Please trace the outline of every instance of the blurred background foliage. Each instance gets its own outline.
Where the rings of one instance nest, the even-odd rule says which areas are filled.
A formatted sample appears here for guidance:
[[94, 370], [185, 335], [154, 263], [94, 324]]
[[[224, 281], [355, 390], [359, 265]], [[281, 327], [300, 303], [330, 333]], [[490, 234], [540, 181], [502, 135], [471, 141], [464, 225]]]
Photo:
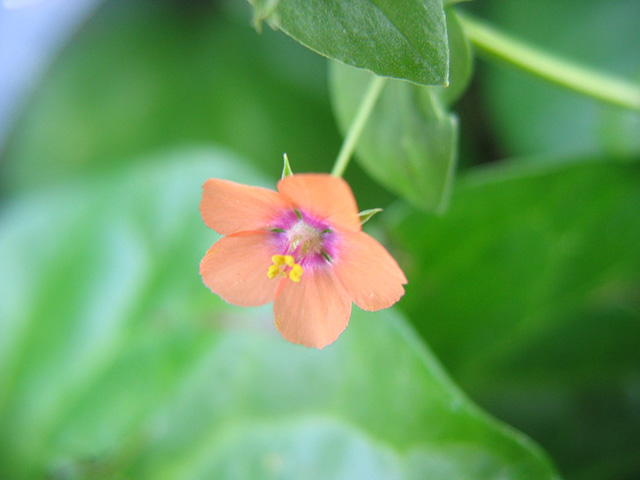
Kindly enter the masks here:
[[[0, 165], [0, 478], [425, 478], [553, 478], [555, 464], [566, 479], [634, 479], [640, 476], [640, 358], [640, 116], [556, 89], [503, 67], [476, 61], [469, 90], [452, 106], [459, 118], [459, 161], [450, 207], [441, 217], [417, 211], [368, 178], [353, 161], [346, 174], [361, 208], [388, 208], [366, 226], [391, 248], [410, 278], [405, 298], [391, 311], [373, 315], [355, 311], [349, 328], [336, 344], [318, 353], [285, 343], [273, 329], [270, 308], [246, 310], [228, 306], [202, 286], [196, 265], [216, 236], [201, 223], [198, 210], [200, 185], [212, 176], [272, 187], [279, 176], [282, 154], [287, 151], [295, 171], [329, 171], [341, 143], [327, 84], [328, 61], [266, 27], [258, 35], [252, 27], [250, 5], [240, 1], [104, 1], [59, 53], [10, 126]], [[638, 1], [491, 1], [465, 3], [464, 8], [548, 49], [631, 78], [640, 78]], [[551, 459], [523, 435], [483, 413], [471, 401], [539, 443]]]

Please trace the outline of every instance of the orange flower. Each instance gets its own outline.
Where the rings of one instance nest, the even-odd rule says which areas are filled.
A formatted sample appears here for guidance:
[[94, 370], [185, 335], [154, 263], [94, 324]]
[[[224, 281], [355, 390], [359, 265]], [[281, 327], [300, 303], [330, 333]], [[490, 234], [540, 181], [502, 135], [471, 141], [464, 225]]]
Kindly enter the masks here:
[[278, 192], [217, 179], [210, 179], [204, 184], [201, 213], [206, 225], [224, 236], [209, 249], [199, 267], [205, 285], [229, 303], [241, 306], [259, 306], [272, 301], [276, 326], [286, 340], [320, 349], [333, 342], [347, 326], [351, 313], [352, 301], [362, 309], [372, 311], [390, 307], [404, 294], [405, 276], [395, 261], [377, 241], [362, 231], [356, 203], [350, 188], [343, 179], [324, 174], [298, 174], [283, 178], [277, 185]]

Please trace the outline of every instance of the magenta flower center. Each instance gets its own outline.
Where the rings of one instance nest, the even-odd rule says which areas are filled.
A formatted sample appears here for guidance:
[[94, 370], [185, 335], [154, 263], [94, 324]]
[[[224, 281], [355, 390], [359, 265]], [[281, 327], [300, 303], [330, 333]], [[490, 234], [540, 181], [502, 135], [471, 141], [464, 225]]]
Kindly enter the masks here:
[[276, 224], [278, 228], [273, 229], [275, 244], [275, 250], [272, 259], [272, 264], [269, 268], [268, 273], [269, 278], [275, 278], [279, 276], [286, 277], [295, 282], [299, 282], [305, 271], [327, 266], [335, 256], [337, 238], [334, 232], [326, 222], [318, 220], [309, 215], [294, 210], [281, 219]]

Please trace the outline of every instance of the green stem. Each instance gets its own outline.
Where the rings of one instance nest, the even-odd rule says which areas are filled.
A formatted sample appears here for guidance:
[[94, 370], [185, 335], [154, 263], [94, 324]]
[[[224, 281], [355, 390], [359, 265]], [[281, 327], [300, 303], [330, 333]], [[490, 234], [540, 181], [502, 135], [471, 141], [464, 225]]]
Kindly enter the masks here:
[[370, 82], [354, 119], [345, 137], [341, 148], [336, 159], [331, 175], [341, 177], [345, 172], [359, 138], [381, 92], [386, 81], [385, 77], [375, 76]]
[[575, 64], [546, 52], [542, 51], [508, 35], [495, 30], [493, 27], [466, 14], [459, 14], [465, 31], [468, 37], [478, 50], [491, 57], [495, 58], [561, 86], [577, 92], [617, 106], [640, 111], [640, 84], [636, 84]]

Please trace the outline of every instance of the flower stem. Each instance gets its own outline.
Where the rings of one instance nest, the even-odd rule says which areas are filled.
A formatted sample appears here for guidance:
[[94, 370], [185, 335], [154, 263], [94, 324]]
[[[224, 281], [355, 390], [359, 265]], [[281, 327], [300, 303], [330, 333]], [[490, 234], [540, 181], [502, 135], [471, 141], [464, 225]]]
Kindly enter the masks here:
[[506, 34], [499, 32], [489, 25], [466, 14], [459, 13], [460, 20], [469, 39], [477, 49], [485, 54], [571, 90], [611, 104], [626, 108], [640, 111], [640, 83], [636, 84], [571, 62], [540, 50]]
[[386, 81], [386, 77], [374, 76], [368, 86], [358, 110], [349, 128], [335, 162], [331, 175], [341, 177], [345, 172], [359, 138], [374, 107], [380, 95]]

